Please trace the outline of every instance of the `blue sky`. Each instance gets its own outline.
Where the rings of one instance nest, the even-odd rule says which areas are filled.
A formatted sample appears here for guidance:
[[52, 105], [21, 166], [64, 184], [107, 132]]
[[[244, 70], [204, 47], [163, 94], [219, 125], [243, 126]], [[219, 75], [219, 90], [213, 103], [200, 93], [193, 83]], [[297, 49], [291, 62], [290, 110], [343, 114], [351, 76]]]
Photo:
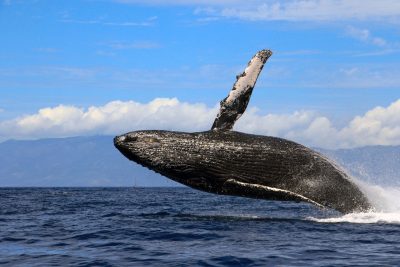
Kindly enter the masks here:
[[[192, 1], [122, 0], [54, 1], [36, 0], [29, 1], [5, 0], [0, 5], [0, 141], [12, 138], [23, 139], [98, 134], [113, 134], [143, 128], [158, 128], [182, 130], [207, 130], [213, 119], [218, 101], [227, 95], [235, 79], [256, 51], [269, 47], [274, 53], [261, 75], [251, 100], [249, 114], [238, 126], [238, 130], [264, 134], [278, 135], [311, 145], [323, 146], [326, 138], [334, 140], [328, 147], [369, 145], [374, 144], [400, 144], [399, 115], [395, 112], [400, 109], [400, 19], [400, 2], [392, 0], [374, 1], [337, 0], [279, 1], [258, 0], [240, 1]], [[285, 124], [276, 127], [277, 122]]]

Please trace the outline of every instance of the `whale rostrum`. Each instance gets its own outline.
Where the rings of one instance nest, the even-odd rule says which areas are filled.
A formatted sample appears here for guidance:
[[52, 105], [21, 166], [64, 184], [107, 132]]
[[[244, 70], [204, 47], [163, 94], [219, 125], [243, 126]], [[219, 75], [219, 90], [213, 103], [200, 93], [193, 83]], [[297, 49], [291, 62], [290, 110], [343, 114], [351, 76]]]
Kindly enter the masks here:
[[242, 133], [231, 130], [235, 123], [245, 111], [257, 79], [265, 63], [272, 54], [271, 50], [261, 50], [251, 60], [243, 73], [237, 76], [237, 80], [229, 94], [221, 103], [219, 112], [210, 131], [191, 133], [155, 130], [149, 131], [136, 131], [115, 137], [114, 142], [119, 151], [129, 159], [184, 185], [200, 190], [212, 193], [270, 200], [293, 201], [302, 201], [314, 204], [319, 207], [329, 207], [344, 213], [366, 211], [371, 209], [371, 205], [366, 197], [345, 172], [327, 158], [309, 148], [297, 143], [280, 138]]

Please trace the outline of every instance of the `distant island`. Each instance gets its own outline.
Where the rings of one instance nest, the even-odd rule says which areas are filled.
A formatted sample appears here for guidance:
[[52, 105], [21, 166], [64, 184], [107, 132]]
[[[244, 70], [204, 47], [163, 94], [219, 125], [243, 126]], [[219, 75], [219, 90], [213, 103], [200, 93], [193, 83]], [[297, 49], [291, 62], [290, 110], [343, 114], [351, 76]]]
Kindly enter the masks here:
[[[0, 143], [0, 187], [87, 187], [132, 186], [149, 187], [182, 186], [145, 168], [128, 161], [113, 147], [113, 136], [84, 136], [76, 137], [33, 140], [28, 141], [16, 140], [11, 140]], [[364, 180], [382, 185], [400, 185], [397, 178], [400, 171], [400, 146], [370, 146], [360, 148], [332, 150], [321, 149], [317, 148], [318, 151], [339, 163], [355, 176], [360, 177]]]

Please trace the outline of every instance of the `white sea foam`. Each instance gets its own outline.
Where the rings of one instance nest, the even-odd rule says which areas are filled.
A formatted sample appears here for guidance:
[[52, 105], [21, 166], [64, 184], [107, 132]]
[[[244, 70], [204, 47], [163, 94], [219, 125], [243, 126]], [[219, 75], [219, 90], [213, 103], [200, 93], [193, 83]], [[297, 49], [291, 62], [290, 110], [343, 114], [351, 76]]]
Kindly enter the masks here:
[[347, 214], [343, 216], [338, 217], [326, 218], [308, 218], [311, 220], [323, 223], [357, 223], [362, 224], [383, 223], [396, 224], [400, 224], [400, 213], [396, 213], [374, 212], [369, 212], [367, 213], [357, 213]]
[[361, 181], [355, 181], [366, 195], [374, 207], [373, 211], [362, 213], [352, 213], [337, 217], [325, 218], [316, 218], [310, 217], [311, 220], [323, 223], [340, 223], [344, 222], [353, 223], [379, 223], [400, 224], [400, 187], [390, 186], [382, 186], [369, 184]]

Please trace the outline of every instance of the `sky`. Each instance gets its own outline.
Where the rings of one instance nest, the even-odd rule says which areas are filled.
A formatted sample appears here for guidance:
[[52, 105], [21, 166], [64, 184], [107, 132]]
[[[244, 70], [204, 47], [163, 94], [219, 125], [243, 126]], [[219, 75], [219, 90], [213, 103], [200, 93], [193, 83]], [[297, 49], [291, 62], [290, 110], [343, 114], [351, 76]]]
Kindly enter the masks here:
[[33, 139], [87, 135], [114, 135], [141, 129], [160, 129], [186, 131], [201, 131], [209, 129], [218, 111], [218, 103], [229, 93], [237, 74], [241, 73], [250, 59], [258, 50], [269, 48], [274, 52], [260, 76], [247, 111], [235, 126], [235, 130], [251, 133], [283, 137], [311, 146], [327, 148], [344, 148], [371, 145], [400, 145], [400, 1], [394, 0], [262, 0], [239, 1], [235, 0], [176, 0], [172, 1], [150, 0], [83, 0], [79, 1], [21, 0], [0, 0], [0, 142], [9, 139]]

